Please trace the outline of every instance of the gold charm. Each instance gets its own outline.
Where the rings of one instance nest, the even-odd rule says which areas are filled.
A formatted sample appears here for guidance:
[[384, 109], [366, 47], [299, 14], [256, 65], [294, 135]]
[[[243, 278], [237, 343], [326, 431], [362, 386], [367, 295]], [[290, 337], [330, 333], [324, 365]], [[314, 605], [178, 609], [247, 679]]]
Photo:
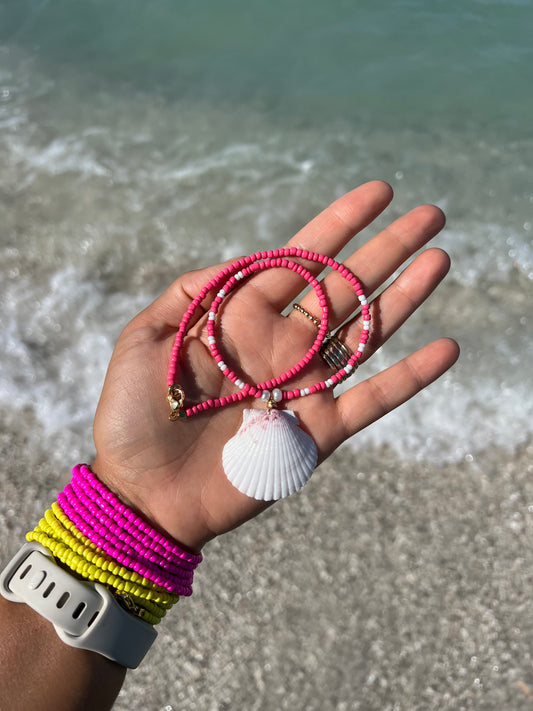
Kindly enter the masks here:
[[184, 403], [185, 395], [183, 388], [179, 385], [175, 384], [170, 386], [168, 389], [167, 400], [171, 408], [171, 412], [168, 420], [175, 421], [181, 418], [185, 418], [186, 416], [182, 409]]

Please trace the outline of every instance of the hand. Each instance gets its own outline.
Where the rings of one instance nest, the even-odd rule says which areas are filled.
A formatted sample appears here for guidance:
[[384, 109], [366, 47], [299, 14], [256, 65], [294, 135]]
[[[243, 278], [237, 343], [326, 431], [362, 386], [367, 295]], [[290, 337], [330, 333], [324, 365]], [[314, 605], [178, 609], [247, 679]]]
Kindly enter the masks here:
[[[184, 274], [159, 298], [130, 322], [120, 337], [111, 360], [94, 423], [96, 455], [92, 470], [116, 493], [176, 540], [193, 550], [199, 550], [208, 540], [233, 528], [261, 512], [268, 504], [244, 496], [229, 483], [221, 466], [222, 448], [241, 426], [243, 403], [229, 406], [175, 422], [169, 422], [166, 398], [166, 377], [174, 337], [185, 310], [203, 286], [220, 271], [221, 265]], [[261, 382], [279, 374], [300, 360], [317, 335], [313, 324], [296, 311], [285, 317], [280, 313], [304, 287], [303, 279], [286, 269], [272, 269], [248, 279], [225, 301], [218, 328], [225, 361], [249, 383]], [[314, 438], [321, 462], [348, 438], [419, 392], [448, 369], [458, 357], [458, 345], [447, 338], [429, 344], [383, 372], [361, 381], [362, 369], [353, 378], [354, 386], [335, 399], [331, 389], [296, 401], [294, 407], [302, 427]], [[438, 208], [424, 205], [403, 216], [344, 260], [370, 295], [444, 226], [444, 216]], [[449, 269], [449, 256], [437, 248], [422, 252], [372, 304], [371, 336], [361, 362], [369, 358], [408, 318], [440, 282]], [[335, 257], [350, 239], [381, 213], [393, 197], [390, 186], [378, 181], [363, 185], [339, 199], [301, 230], [288, 244]], [[185, 341], [178, 378], [189, 402], [219, 397], [236, 390], [215, 365], [207, 345], [204, 313], [199, 311]], [[330, 308], [330, 329], [342, 324], [354, 309], [354, 292], [338, 274], [332, 272], [322, 282]], [[318, 356], [313, 364], [290, 384], [297, 388], [328, 377], [331, 372]], [[357, 348], [360, 325], [352, 318], [339, 335], [352, 351]], [[300, 301], [310, 313], [321, 315], [313, 292]], [[318, 271], [316, 263], [302, 262], [313, 274]]]

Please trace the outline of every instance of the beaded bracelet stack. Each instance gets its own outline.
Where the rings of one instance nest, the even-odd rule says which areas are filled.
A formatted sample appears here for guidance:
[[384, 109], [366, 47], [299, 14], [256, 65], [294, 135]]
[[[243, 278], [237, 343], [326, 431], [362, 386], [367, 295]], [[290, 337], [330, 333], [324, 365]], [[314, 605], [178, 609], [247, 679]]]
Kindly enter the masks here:
[[82, 578], [104, 584], [124, 607], [151, 624], [157, 624], [179, 597], [191, 595], [194, 570], [202, 560], [202, 555], [188, 552], [156, 530], [123, 503], [101, 482], [86, 465], [78, 465], [73, 469], [71, 482], [67, 485], [33, 531], [26, 535], [27, 541], [35, 541], [46, 547], [60, 563]]

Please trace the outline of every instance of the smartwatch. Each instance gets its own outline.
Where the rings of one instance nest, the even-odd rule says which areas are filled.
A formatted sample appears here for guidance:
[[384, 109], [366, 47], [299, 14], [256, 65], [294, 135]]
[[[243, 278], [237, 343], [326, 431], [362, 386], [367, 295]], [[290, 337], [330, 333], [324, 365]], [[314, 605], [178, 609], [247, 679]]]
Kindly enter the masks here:
[[53, 624], [60, 639], [67, 645], [96, 652], [128, 668], [137, 668], [157, 636], [157, 632], [154, 627], [124, 609], [104, 585], [78, 579], [57, 564], [47, 549], [35, 542], [25, 543], [0, 575], [0, 594], [10, 601], [25, 603]]

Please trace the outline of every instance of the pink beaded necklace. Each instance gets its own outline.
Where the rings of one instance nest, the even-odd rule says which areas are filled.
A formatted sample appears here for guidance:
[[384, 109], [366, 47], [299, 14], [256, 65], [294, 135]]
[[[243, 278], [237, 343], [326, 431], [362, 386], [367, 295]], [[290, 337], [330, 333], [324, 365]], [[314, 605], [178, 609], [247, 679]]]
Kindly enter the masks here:
[[[292, 410], [276, 410], [277, 405], [285, 400], [292, 400], [331, 388], [350, 375], [362, 354], [369, 336], [370, 320], [369, 306], [360, 283], [347, 267], [328, 256], [297, 248], [286, 248], [259, 252], [237, 260], [224, 268], [202, 288], [185, 313], [176, 334], [169, 367], [167, 399], [171, 408], [170, 420], [190, 417], [210, 409], [223, 407], [249, 397], [260, 398], [267, 406], [267, 410], [244, 410], [242, 427], [226, 445], [223, 452], [223, 465], [227, 477], [242, 493], [260, 500], [276, 500], [299, 490], [309, 479], [316, 466], [317, 452], [315, 443], [298, 425], [298, 421]], [[302, 276], [315, 291], [321, 310], [320, 323], [315, 341], [300, 361], [279, 376], [257, 384], [248, 384], [229, 368], [218, 349], [216, 334], [216, 320], [220, 305], [240, 283], [247, 278], [270, 268], [286, 268]], [[318, 352], [328, 333], [328, 309], [327, 300], [318, 280], [299, 263], [290, 258], [294, 257], [322, 264], [335, 270], [350, 283], [360, 304], [363, 321], [357, 349], [346, 363], [327, 379], [303, 388], [281, 388], [304, 369]], [[181, 385], [176, 383], [176, 374], [185, 337], [196, 310], [209, 293], [217, 290], [207, 316], [208, 343], [213, 357], [222, 372], [239, 390], [225, 397], [209, 399], [185, 408], [185, 393]]]

